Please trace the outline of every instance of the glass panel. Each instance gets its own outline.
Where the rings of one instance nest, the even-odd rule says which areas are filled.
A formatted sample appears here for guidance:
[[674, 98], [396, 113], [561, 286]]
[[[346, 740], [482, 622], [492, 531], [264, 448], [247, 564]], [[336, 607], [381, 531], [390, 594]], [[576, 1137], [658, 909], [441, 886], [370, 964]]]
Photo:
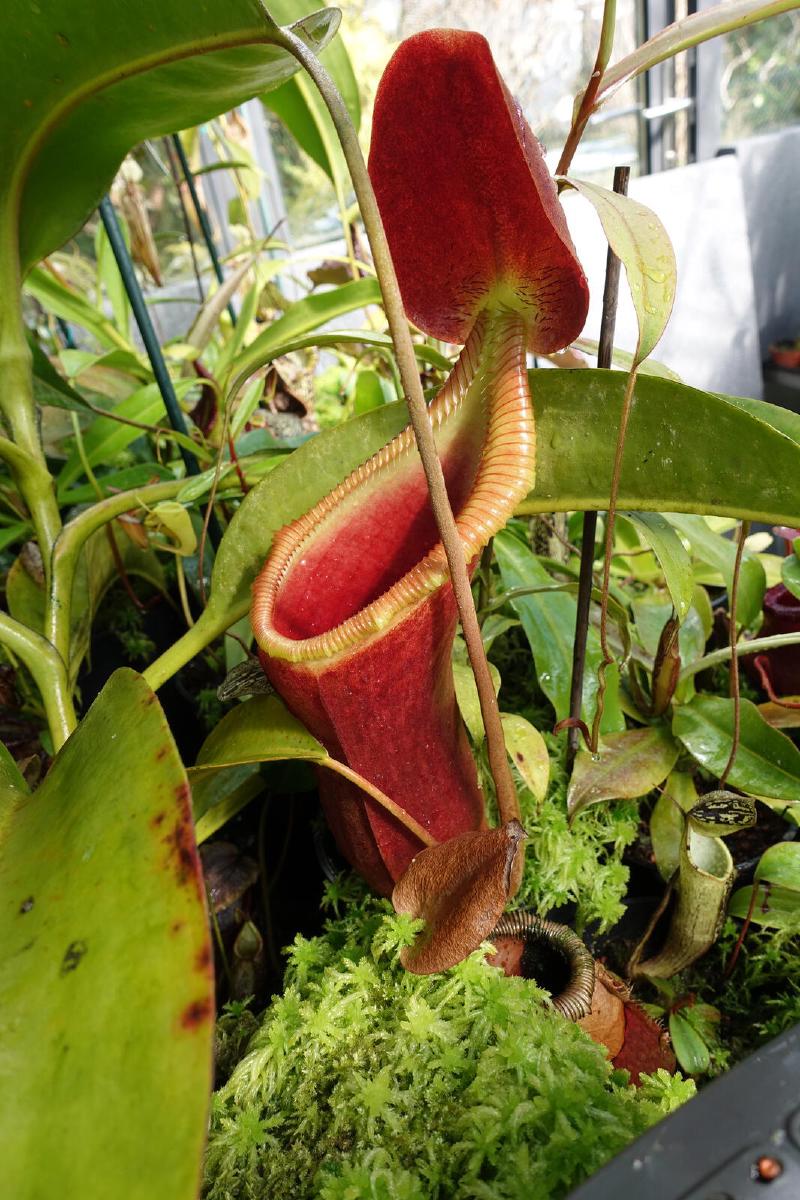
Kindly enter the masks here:
[[796, 11], [778, 16], [727, 35], [723, 47], [723, 64], [719, 93], [722, 120], [720, 141], [724, 144], [757, 134], [772, 132], [800, 122], [800, 69], [796, 51], [800, 43], [800, 12]]

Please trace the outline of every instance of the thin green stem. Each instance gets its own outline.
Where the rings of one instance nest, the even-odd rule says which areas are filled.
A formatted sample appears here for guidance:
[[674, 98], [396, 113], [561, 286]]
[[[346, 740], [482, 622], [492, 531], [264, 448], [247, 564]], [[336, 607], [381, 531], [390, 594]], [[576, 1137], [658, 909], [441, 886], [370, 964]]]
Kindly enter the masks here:
[[467, 563], [451, 507], [416, 364], [416, 359], [385, 231], [358, 138], [345, 105], [332, 80], [315, 56], [291, 30], [283, 29], [280, 33], [282, 43], [304, 67], [317, 87], [329, 111], [341, 143], [370, 245], [410, 417], [427, 482], [436, 522], [449, 567], [451, 582], [476, 683], [486, 736], [489, 764], [495, 785], [500, 816], [503, 823], [521, 816], [507, 756], [499, 711], [472, 594]]
[[45, 624], [45, 634], [66, 663], [69, 659], [72, 587], [80, 553], [88, 538], [105, 524], [127, 511], [173, 497], [186, 483], [185, 479], [166, 481], [110, 496], [79, 515], [64, 527], [55, 544], [52, 559], [52, 568]]
[[15, 654], [28, 668], [41, 695], [55, 751], [61, 747], [77, 724], [65, 664], [47, 640], [6, 614], [0, 611], [0, 642]]
[[598, 50], [593, 70], [582, 97], [576, 105], [572, 124], [556, 170], [557, 175], [566, 174], [589, 119], [596, 106], [595, 102], [612, 52], [616, 20], [616, 0], [605, 0]]
[[738, 625], [737, 616], [739, 587], [742, 562], [745, 542], [750, 530], [750, 521], [743, 521], [740, 527], [731, 588], [729, 612], [731, 658], [730, 683], [730, 691], [734, 707], [733, 734], [730, 754], [727, 762], [719, 778], [719, 788], [724, 787], [737, 755], [739, 747], [741, 724], [741, 705], [738, 657], [735, 652], [735, 647], [738, 641]]
[[[768, 636], [736, 643], [735, 654], [737, 659], [744, 655], [756, 654], [773, 649], [800, 644], [800, 632], [795, 632]], [[683, 668], [679, 676], [679, 683], [705, 670], [729, 661], [733, 656], [733, 646], [728, 645], [710, 653]]]
[[[0, 406], [11, 436], [11, 443], [4, 439], [5, 458], [11, 468], [17, 486], [31, 515], [47, 578], [50, 572], [50, 557], [61, 523], [53, 481], [46, 463], [38, 431], [32, 379], [32, 356], [26, 339], [21, 306], [21, 284], [14, 222], [0, 217], [1, 228], [0, 237]], [[9, 448], [13, 443], [16, 453]]]

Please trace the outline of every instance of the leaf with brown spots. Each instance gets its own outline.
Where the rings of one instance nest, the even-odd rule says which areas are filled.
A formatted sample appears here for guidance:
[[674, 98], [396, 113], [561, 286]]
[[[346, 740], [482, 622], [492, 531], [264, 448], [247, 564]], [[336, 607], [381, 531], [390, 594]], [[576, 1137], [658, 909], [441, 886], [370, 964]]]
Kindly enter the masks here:
[[0, 778], [0, 812], [5, 812], [0, 847], [0, 999], [4, 1025], [0, 1093], [16, 1100], [0, 1107], [4, 1197], [81, 1196], [83, 1200], [156, 1196], [161, 1200], [193, 1200], [197, 1195], [210, 1085], [214, 995], [213, 968], [203, 890], [191, 822], [186, 776], [159, 703], [141, 676], [124, 669], [113, 676], [60, 753], [37, 792], [24, 797], [12, 780]]
[[500, 828], [467, 832], [423, 851], [415, 857], [393, 890], [392, 901], [396, 911], [425, 919], [426, 927], [411, 946], [401, 951], [401, 961], [408, 970], [418, 974], [428, 974], [445, 970], [461, 961], [485, 940], [498, 921], [509, 896], [514, 863], [521, 845], [527, 835], [518, 821], [512, 820]]

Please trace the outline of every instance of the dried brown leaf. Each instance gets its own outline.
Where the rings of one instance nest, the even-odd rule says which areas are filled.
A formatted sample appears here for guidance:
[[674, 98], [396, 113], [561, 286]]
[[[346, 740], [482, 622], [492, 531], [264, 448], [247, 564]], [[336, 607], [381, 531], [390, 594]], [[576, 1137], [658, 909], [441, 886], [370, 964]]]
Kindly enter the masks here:
[[613, 1059], [620, 1051], [623, 1044], [625, 1029], [625, 1003], [619, 987], [615, 986], [616, 982], [609, 979], [607, 974], [598, 963], [596, 967], [595, 987], [592, 997], [592, 1008], [588, 1015], [577, 1022], [593, 1040], [605, 1046], [608, 1052], [608, 1057]]
[[413, 945], [404, 949], [400, 957], [404, 967], [417, 974], [428, 974], [445, 970], [461, 961], [487, 938], [496, 924], [509, 897], [513, 868], [519, 847], [527, 835], [519, 822], [513, 819], [500, 828], [467, 832], [439, 845], [428, 848], [416, 856], [394, 888], [392, 901], [396, 911], [425, 919], [426, 926]]

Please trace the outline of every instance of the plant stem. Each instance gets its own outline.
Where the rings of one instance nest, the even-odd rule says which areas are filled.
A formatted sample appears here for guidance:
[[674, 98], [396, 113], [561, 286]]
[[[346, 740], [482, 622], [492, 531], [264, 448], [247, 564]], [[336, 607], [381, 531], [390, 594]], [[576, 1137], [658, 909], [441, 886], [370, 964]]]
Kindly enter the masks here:
[[773, 649], [800, 644], [800, 631], [783, 634], [777, 634], [736, 643], [735, 648], [730, 645], [711, 652], [683, 668], [679, 676], [679, 683], [700, 672], [726, 662], [735, 655], [736, 659], [744, 655], [754, 654]]
[[327, 756], [318, 760], [317, 765], [326, 767], [353, 783], [366, 793], [394, 817], [427, 847], [439, 844], [435, 838], [404, 809], [364, 777], [343, 763], [333, 758]]
[[731, 652], [730, 689], [734, 707], [733, 735], [730, 755], [719, 780], [719, 787], [723, 787], [734, 764], [739, 747], [741, 719], [741, 705], [738, 656], [735, 651], [738, 638], [737, 612], [739, 587], [744, 545], [750, 529], [750, 522], [746, 520], [741, 523], [734, 567], [730, 600], [729, 622], [730, 628], [729, 632]]
[[1, 456], [9, 463], [17, 487], [30, 513], [43, 562], [46, 579], [50, 577], [50, 559], [53, 545], [62, 526], [52, 477], [47, 467], [39, 436], [32, 384], [32, 356], [27, 343], [20, 300], [21, 281], [16, 250], [16, 235], [14, 222], [3, 221], [0, 245], [0, 402], [0, 407], [11, 435], [11, 441], [3, 439], [5, 453]]
[[66, 663], [69, 658], [72, 589], [79, 555], [88, 538], [98, 529], [121, 514], [145, 504], [171, 498], [186, 484], [186, 479], [170, 480], [108, 497], [80, 514], [65, 526], [56, 540], [52, 557], [52, 570], [45, 623], [45, 634]]
[[63, 745], [77, 723], [67, 676], [66, 664], [46, 639], [0, 611], [0, 642], [18, 656], [29, 670], [41, 695], [55, 751]]
[[280, 40], [302, 65], [315, 83], [330, 113], [342, 146], [371, 248], [410, 418], [427, 482], [434, 514], [450, 572], [451, 582], [476, 683], [485, 731], [489, 763], [495, 786], [501, 823], [520, 818], [520, 810], [508, 761], [500, 716], [472, 595], [467, 564], [451, 507], [416, 364], [416, 358], [405, 315], [401, 296], [381, 217], [357, 135], [343, 101], [330, 77], [311, 51], [289, 29], [280, 29]]
[[[224, 274], [222, 270], [208, 216], [199, 198], [193, 173], [191, 169], [179, 133], [174, 133], [170, 138], [178, 159], [190, 195], [217, 281], [220, 286], [224, 283]], [[236, 322], [236, 313], [230, 301], [227, 308], [232, 324], [235, 328]]]
[[598, 688], [596, 698], [596, 709], [592, 730], [592, 752], [596, 751], [599, 740], [600, 724], [603, 713], [607, 668], [615, 662], [608, 645], [607, 632], [608, 602], [615, 527], [615, 522], [622, 465], [627, 429], [632, 408], [637, 369], [633, 368], [627, 377], [619, 426], [609, 502], [605, 543], [600, 620], [600, 639], [602, 655], [598, 670]]
[[[584, 514], [580, 564], [580, 571], [572, 665], [569, 716], [577, 722], [581, 716], [583, 689], [593, 576], [594, 554], [598, 512], [591, 510]], [[612, 365], [614, 336], [618, 303], [621, 262], [608, 245], [600, 333], [597, 358], [597, 368], [608, 369]], [[627, 194], [630, 171], [628, 166], [617, 166], [614, 171], [613, 192], [623, 195]], [[571, 767], [578, 749], [579, 727], [575, 725], [569, 729], [567, 747], [567, 770]]]
[[596, 100], [612, 50], [616, 20], [616, 0], [605, 0], [598, 50], [593, 70], [586, 88], [576, 109], [572, 124], [555, 173], [559, 175], [566, 174], [589, 119], [596, 106]]
[[[32, 356], [26, 340], [20, 297], [21, 282], [17, 249], [16, 222], [6, 218], [0, 222], [0, 407], [12, 437], [2, 440], [3, 457], [9, 464], [16, 485], [30, 514], [41, 555], [48, 593], [52, 576], [52, 552], [62, 527], [53, 480], [48, 469], [39, 436], [32, 380]], [[0, 613], [0, 640], [16, 653], [29, 670], [41, 694], [55, 749], [61, 746], [77, 723], [67, 673], [68, 654], [60, 657], [45, 638], [4, 614]]]

